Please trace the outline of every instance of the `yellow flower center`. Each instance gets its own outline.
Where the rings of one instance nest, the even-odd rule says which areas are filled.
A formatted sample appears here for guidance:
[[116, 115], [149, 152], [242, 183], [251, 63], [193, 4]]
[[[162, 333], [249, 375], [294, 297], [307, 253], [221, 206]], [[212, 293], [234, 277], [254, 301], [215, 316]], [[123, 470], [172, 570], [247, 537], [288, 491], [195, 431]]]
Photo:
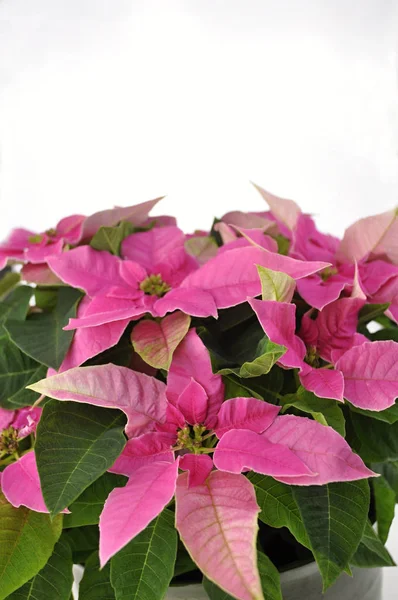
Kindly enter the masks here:
[[154, 295], [160, 297], [164, 296], [171, 288], [167, 283], [163, 281], [160, 274], [151, 275], [140, 283], [140, 288], [145, 294], [150, 295]]
[[332, 275], [336, 275], [338, 272], [337, 268], [333, 267], [326, 267], [326, 268], [322, 270], [320, 274], [323, 281], [327, 281]]
[[0, 456], [8, 455], [12, 454], [18, 450], [18, 431], [14, 427], [10, 427], [4, 430], [3, 430], [0, 436]]

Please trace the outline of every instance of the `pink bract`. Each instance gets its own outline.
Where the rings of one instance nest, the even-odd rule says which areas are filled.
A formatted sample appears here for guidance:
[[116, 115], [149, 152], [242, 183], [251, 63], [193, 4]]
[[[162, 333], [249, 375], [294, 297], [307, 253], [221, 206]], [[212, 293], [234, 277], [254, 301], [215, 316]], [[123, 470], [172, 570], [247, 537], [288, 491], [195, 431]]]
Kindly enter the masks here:
[[[299, 492], [282, 486], [310, 486], [315, 497], [317, 486], [378, 477], [370, 468], [384, 451], [363, 438], [374, 410], [373, 437], [394, 421], [398, 384], [398, 335], [398, 216], [395, 210], [362, 219], [347, 229], [342, 240], [319, 231], [311, 215], [304, 214], [293, 200], [279, 198], [255, 185], [268, 206], [257, 212], [230, 211], [207, 228], [186, 235], [171, 216], [148, 216], [159, 199], [133, 206], [101, 211], [88, 217], [73, 215], [59, 221], [56, 227], [38, 235], [26, 229], [15, 229], [0, 247], [0, 270], [10, 260], [20, 263], [22, 285], [36, 284], [37, 288], [19, 290], [29, 298], [19, 305], [18, 276], [7, 276], [2, 287], [0, 325], [7, 344], [3, 370], [13, 383], [3, 385], [4, 407], [32, 399], [23, 389], [41, 363], [51, 364], [43, 338], [20, 340], [24, 316], [29, 325], [54, 322], [70, 334], [53, 332], [63, 359], [58, 372], [50, 367], [47, 378], [26, 387], [42, 395], [34, 406], [10, 410], [0, 409], [0, 490], [11, 505], [48, 513], [41, 488], [43, 439], [50, 414], [36, 405], [45, 398], [87, 404], [125, 413], [125, 446], [117, 458], [104, 465], [111, 474], [95, 483], [111, 488], [99, 518], [99, 553], [101, 568], [157, 519], [175, 513], [175, 526], [185, 549], [207, 579], [221, 588], [220, 594], [240, 600], [263, 600], [269, 590], [261, 579], [256, 559], [265, 538], [256, 543], [260, 506], [268, 534], [267, 510], [278, 501], [271, 488], [286, 491], [304, 518]], [[64, 316], [59, 287], [66, 285], [84, 292], [76, 311], [65, 305]], [[68, 502], [78, 506], [77, 494], [91, 495], [91, 479], [82, 476]], [[368, 519], [367, 507], [358, 501], [358, 518]], [[344, 485], [348, 489], [365, 497], [365, 486]], [[80, 438], [71, 438], [69, 448], [73, 451]], [[380, 509], [375, 485], [375, 514]], [[7, 359], [19, 364], [9, 370]], [[324, 500], [330, 490], [320, 489]], [[93, 461], [103, 459], [93, 451]], [[279, 497], [282, 512], [288, 510]], [[104, 441], [111, 444], [111, 431]]]
[[[110, 494], [101, 516], [100, 527], [101, 531], [100, 552], [102, 565], [159, 514], [172, 497], [177, 486], [177, 498], [180, 514], [197, 494], [208, 493], [211, 488], [219, 500], [229, 492], [222, 482], [233, 482], [254, 494], [251, 484], [239, 474], [249, 469], [284, 480], [289, 479], [300, 485], [318, 484], [334, 481], [364, 478], [372, 475], [341, 437], [329, 428], [309, 420], [298, 418], [301, 434], [305, 439], [303, 453], [299, 452], [290, 432], [283, 429], [284, 423], [291, 424], [288, 416], [278, 417], [279, 407], [254, 398], [233, 398], [224, 402], [224, 388], [221, 376], [212, 372], [208, 351], [193, 328], [178, 346], [173, 356], [166, 386], [157, 380], [114, 365], [78, 368], [46, 379], [31, 387], [37, 391], [60, 400], [71, 400], [123, 410], [130, 417], [125, 431], [131, 438], [110, 471], [130, 477], [126, 488], [117, 488]], [[197, 564], [224, 589], [242, 597], [237, 585], [237, 564], [232, 568], [230, 579], [236, 583], [228, 584], [222, 575], [215, 575], [199, 555]], [[338, 456], [327, 468], [319, 464], [318, 455], [327, 450], [329, 441], [333, 436]], [[192, 556], [196, 557], [198, 540], [192, 540], [177, 516], [177, 526]], [[216, 553], [219, 538], [217, 534], [206, 550], [212, 555]], [[217, 435], [219, 441], [214, 449], [203, 444], [206, 439]], [[229, 526], [238, 528], [240, 521], [229, 516]], [[177, 477], [179, 459], [181, 468], [189, 473]], [[257, 574], [252, 561], [251, 572], [256, 581]], [[207, 454], [214, 452], [213, 462]], [[142, 501], [143, 493], [148, 500]]]

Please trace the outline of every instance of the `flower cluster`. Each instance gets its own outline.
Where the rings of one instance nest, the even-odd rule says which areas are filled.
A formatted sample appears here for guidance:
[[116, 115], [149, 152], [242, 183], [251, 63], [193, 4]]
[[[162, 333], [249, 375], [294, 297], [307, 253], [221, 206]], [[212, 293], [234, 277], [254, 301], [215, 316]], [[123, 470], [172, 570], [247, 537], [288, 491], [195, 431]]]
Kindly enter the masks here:
[[[360, 220], [348, 228], [342, 240], [318, 231], [311, 216], [304, 214], [293, 201], [278, 198], [259, 188], [269, 210], [255, 213], [231, 212], [216, 220], [210, 230], [184, 234], [171, 216], [148, 216], [159, 200], [85, 216], [72, 215], [41, 234], [17, 228], [0, 247], [0, 268], [4, 269], [0, 285], [0, 376], [4, 384], [0, 394], [0, 481], [5, 519], [34, 514], [48, 530], [42, 559], [22, 568], [19, 578], [0, 575], [1, 599], [32, 580], [40, 569], [51, 571], [54, 556], [67, 546], [70, 560], [85, 564], [87, 576], [109, 586], [109, 597], [131, 587], [148, 586], [153, 600], [162, 599], [169, 585], [200, 569], [209, 598], [216, 598], [218, 587], [237, 600], [280, 599], [278, 573], [267, 555], [267, 534], [285, 526], [297, 545], [316, 558], [326, 589], [349, 565], [394, 564], [384, 547], [398, 491], [398, 409], [398, 218], [396, 210]], [[84, 555], [73, 544], [76, 527], [85, 536], [95, 535], [99, 525], [99, 538]], [[140, 559], [139, 543], [147, 546], [146, 560]], [[0, 539], [5, 528], [0, 509]]]

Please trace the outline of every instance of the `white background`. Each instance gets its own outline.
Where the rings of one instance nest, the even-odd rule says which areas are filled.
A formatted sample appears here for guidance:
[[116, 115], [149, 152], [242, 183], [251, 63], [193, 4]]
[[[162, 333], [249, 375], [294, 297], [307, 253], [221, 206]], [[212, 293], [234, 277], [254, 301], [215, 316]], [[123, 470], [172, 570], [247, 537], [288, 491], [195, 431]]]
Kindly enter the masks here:
[[[392, 0], [0, 0], [0, 238], [4, 238], [11, 227], [21, 225], [40, 231], [54, 225], [60, 217], [76, 212], [86, 214], [117, 204], [125, 205], [167, 194], [160, 211], [178, 214], [181, 226], [188, 230], [209, 226], [213, 217], [232, 209], [263, 210], [263, 202], [248, 182], [252, 180], [275, 193], [296, 199], [306, 211], [318, 214], [321, 228], [340, 235], [352, 219], [394, 207], [398, 198], [398, 118], [397, 57], [398, 1]], [[395, 547], [398, 560], [398, 526]], [[389, 583], [390, 597], [396, 594]]]

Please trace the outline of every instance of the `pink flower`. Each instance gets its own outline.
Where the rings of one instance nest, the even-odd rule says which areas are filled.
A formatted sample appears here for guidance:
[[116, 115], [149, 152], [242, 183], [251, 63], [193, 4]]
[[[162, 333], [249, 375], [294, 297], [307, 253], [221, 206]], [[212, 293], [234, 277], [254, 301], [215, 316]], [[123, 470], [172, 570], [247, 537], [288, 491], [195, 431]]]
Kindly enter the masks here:
[[[10, 464], [2, 471], [0, 482], [1, 490], [6, 498], [14, 507], [25, 506], [38, 512], [48, 512], [41, 492], [40, 481], [37, 469], [34, 451], [32, 449]], [[35, 432], [37, 424], [40, 418], [42, 409], [27, 407], [14, 411], [0, 410], [0, 457], [3, 461], [6, 457], [18, 456], [18, 444], [20, 440]]]
[[[40, 273], [34, 273], [39, 278], [37, 282], [41, 283], [46, 272], [42, 263], [46, 263], [49, 257], [60, 255], [64, 249], [66, 245], [73, 246], [91, 239], [101, 226], [113, 226], [124, 220], [131, 222], [135, 225], [145, 224], [148, 220], [148, 214], [161, 198], [155, 200], [128, 207], [112, 209], [98, 212], [88, 217], [81, 215], [72, 215], [61, 220], [54, 228], [38, 234], [24, 229], [15, 229], [4, 243], [0, 245], [0, 270], [6, 265], [8, 259], [13, 259], [35, 265], [41, 265]], [[160, 224], [171, 222], [169, 217], [159, 217]], [[30, 272], [31, 281], [35, 281], [32, 276]]]
[[[51, 377], [31, 387], [37, 391], [60, 400], [70, 400], [122, 409], [128, 416], [126, 431], [130, 437], [123, 452], [113, 465], [112, 472], [126, 475], [130, 479], [124, 488], [115, 488], [106, 501], [100, 520], [100, 555], [102, 565], [142, 530], [160, 513], [176, 494], [176, 522], [181, 536], [198, 565], [205, 573], [226, 591], [240, 598], [252, 598], [259, 583], [254, 547], [258, 509], [253, 488], [242, 473], [250, 469], [296, 485], [320, 485], [334, 481], [350, 481], [374, 475], [352, 451], [346, 441], [332, 429], [309, 419], [292, 416], [278, 416], [279, 407], [253, 398], [238, 397], [224, 401], [224, 389], [221, 377], [212, 373], [209, 354], [193, 328], [180, 344], [174, 354], [169, 373], [167, 386], [151, 377], [112, 365], [79, 368]], [[229, 561], [225, 569], [214, 556], [228, 545], [229, 532], [240, 527], [240, 540], [231, 541], [235, 561]], [[201, 506], [204, 510], [199, 519], [201, 528], [195, 527], [189, 516]], [[246, 564], [244, 581], [237, 581], [235, 568], [242, 568], [242, 561]], [[220, 516], [228, 513], [215, 528], [211, 525], [215, 510]], [[178, 475], [178, 469], [187, 470], [187, 474]]]
[[139, 317], [147, 313], [157, 316], [163, 316], [167, 313], [179, 309], [193, 316], [207, 316], [216, 314], [216, 308], [210, 295], [198, 293], [194, 295], [187, 290], [181, 289], [181, 283], [187, 275], [198, 268], [196, 260], [187, 253], [184, 247], [185, 236], [177, 227], [163, 227], [127, 236], [122, 245], [122, 252], [124, 259], [114, 256], [105, 251], [99, 252], [88, 246], [82, 246], [49, 260], [50, 268], [65, 282], [73, 286], [82, 288], [92, 300], [85, 310], [84, 316], [71, 320], [67, 328], [93, 327], [105, 324]]
[[[280, 365], [286, 368], [299, 368], [299, 378], [304, 387], [318, 396], [324, 398], [330, 398], [343, 401], [344, 384], [342, 374], [335, 370], [325, 369], [316, 369], [306, 362], [306, 358], [312, 359], [311, 355], [307, 356], [307, 349], [303, 340], [295, 333], [296, 325], [296, 306], [290, 303], [273, 301], [251, 300], [250, 304], [255, 312], [263, 329], [270, 340], [287, 348], [287, 352], [278, 360]], [[316, 335], [312, 341], [316, 342]], [[308, 349], [312, 352], [311, 347]], [[316, 354], [316, 346], [314, 350]]]
[[79, 242], [82, 232], [82, 226], [85, 217], [81, 215], [75, 215], [65, 218], [60, 221], [54, 229], [51, 229], [39, 234], [23, 229], [17, 229], [12, 232], [10, 236], [0, 247], [0, 259], [4, 267], [9, 257], [18, 260], [34, 264], [38, 264], [46, 262], [49, 257], [60, 254], [66, 244], [73, 245]]
[[161, 317], [170, 312], [178, 310], [195, 317], [217, 316], [217, 309], [233, 306], [261, 293], [261, 284], [258, 277], [257, 264], [286, 272], [296, 279], [305, 277], [325, 267], [327, 263], [300, 261], [271, 252], [262, 247], [252, 245], [244, 238], [240, 238], [248, 245], [221, 252], [199, 268], [197, 261], [185, 251], [185, 235], [177, 227], [165, 227], [127, 236], [122, 245], [123, 259], [106, 252], [99, 252], [85, 245], [48, 260], [52, 271], [64, 282], [83, 289], [90, 299], [80, 305], [76, 319], [71, 319], [66, 329], [88, 330], [76, 335], [62, 370], [78, 365], [94, 355], [117, 343], [129, 321], [138, 319], [148, 313], [155, 317]]
[[19, 440], [35, 432], [38, 423], [41, 415], [42, 409], [39, 407], [26, 407], [12, 411], [0, 408], [0, 431], [1, 431], [11, 426], [17, 433], [16, 439]]
[[[324, 308], [313, 322], [309, 314], [304, 315], [300, 332], [296, 335], [296, 305], [283, 302], [251, 300], [250, 303], [257, 316], [262, 327], [270, 340], [287, 348], [287, 352], [278, 360], [279, 364], [285, 368], [297, 368], [302, 386], [319, 397], [340, 400], [346, 399], [356, 406], [370, 410], [380, 411], [392, 406], [395, 402], [398, 379], [398, 343], [392, 341], [386, 342], [369, 342], [366, 337], [356, 332], [358, 312], [363, 304], [361, 298], [342, 298]], [[316, 368], [319, 357], [330, 362], [326, 367]]]

